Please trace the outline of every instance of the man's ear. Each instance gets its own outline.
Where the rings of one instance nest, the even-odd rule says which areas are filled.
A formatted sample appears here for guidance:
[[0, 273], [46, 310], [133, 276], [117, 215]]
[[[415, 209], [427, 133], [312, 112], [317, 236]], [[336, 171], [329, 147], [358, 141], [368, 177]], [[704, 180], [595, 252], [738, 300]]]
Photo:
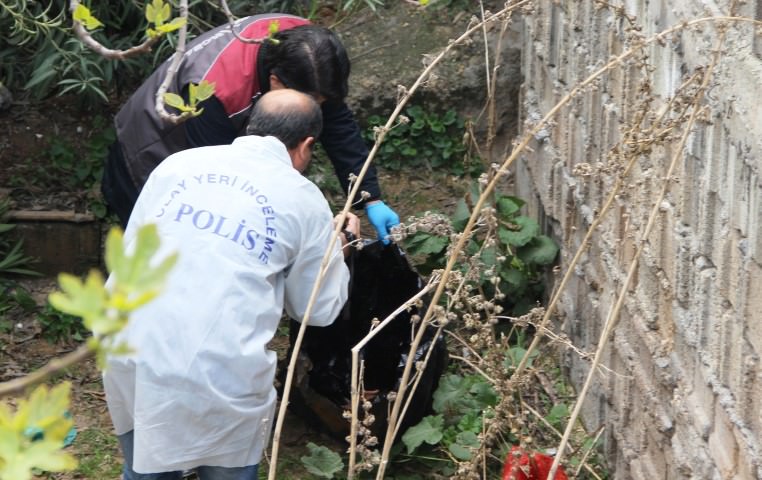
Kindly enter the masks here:
[[295, 155], [292, 162], [297, 170], [303, 173], [309, 165], [311, 158], [313, 148], [316, 140], [315, 137], [309, 136], [299, 142], [295, 150]]
[[270, 90], [277, 90], [287, 88], [284, 84], [276, 75], [271, 73], [269, 77], [270, 86]]

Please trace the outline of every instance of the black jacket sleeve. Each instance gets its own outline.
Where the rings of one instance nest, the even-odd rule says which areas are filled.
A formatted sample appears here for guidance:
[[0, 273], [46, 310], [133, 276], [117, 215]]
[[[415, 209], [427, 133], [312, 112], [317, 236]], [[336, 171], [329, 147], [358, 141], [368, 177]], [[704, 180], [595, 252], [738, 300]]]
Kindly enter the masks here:
[[[319, 140], [329, 156], [345, 194], [349, 192], [349, 173], [358, 174], [368, 155], [368, 149], [361, 135], [360, 129], [352, 113], [345, 103], [324, 102], [322, 106], [323, 118], [323, 130]], [[366, 174], [361, 185], [361, 190], [367, 191], [370, 195], [370, 199], [377, 199], [381, 197], [375, 166], [371, 165]], [[358, 206], [363, 206], [365, 202], [361, 202]], [[357, 197], [355, 201], [361, 200]]]
[[190, 148], [217, 145], [226, 145], [231, 144], [238, 135], [233, 123], [228, 117], [223, 105], [215, 96], [213, 96], [199, 104], [204, 110], [202, 114], [187, 120], [185, 126], [187, 140]]

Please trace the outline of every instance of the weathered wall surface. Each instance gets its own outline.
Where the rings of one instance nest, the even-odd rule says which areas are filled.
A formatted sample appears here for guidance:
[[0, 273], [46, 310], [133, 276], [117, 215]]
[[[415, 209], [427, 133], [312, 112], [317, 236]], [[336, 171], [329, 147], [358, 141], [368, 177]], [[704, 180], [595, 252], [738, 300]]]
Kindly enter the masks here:
[[[660, 207], [660, 216], [642, 254], [618, 324], [604, 356], [604, 363], [618, 373], [598, 376], [584, 409], [585, 422], [592, 428], [605, 424], [604, 445], [617, 479], [762, 479], [762, 278], [762, 179], [762, 109], [760, 105], [762, 65], [750, 25], [730, 27], [725, 51], [706, 101], [709, 117], [697, 124], [679, 161], [675, 180]], [[561, 266], [567, 264], [613, 184], [609, 173], [596, 173], [596, 164], [607, 164], [606, 154], [619, 137], [619, 129], [637, 99], [633, 79], [619, 68], [560, 112], [554, 124], [536, 136], [530, 152], [517, 164], [517, 195], [534, 200], [535, 213], [542, 216], [565, 248]], [[521, 93], [522, 122], [540, 119], [572, 87], [621, 50], [626, 20], [594, 5], [592, 0], [560, 2], [538, 0], [536, 12], [525, 19], [522, 64], [524, 83]], [[626, 190], [595, 234], [560, 303], [561, 325], [579, 347], [594, 352], [603, 323], [613, 305], [635, 251], [635, 245], [661, 186], [674, 147], [656, 150], [637, 165]], [[649, 47], [658, 107], [696, 67], [708, 64], [717, 31], [708, 24], [666, 43]], [[687, 19], [728, 12], [722, 0], [626, 0], [622, 3], [648, 36]], [[573, 381], [579, 386], [588, 372], [588, 364], [571, 355], [567, 359]], [[740, 13], [753, 17], [758, 13], [756, 2], [749, 1]], [[575, 167], [586, 162], [594, 173], [583, 177]]]
[[[387, 2], [388, 6], [374, 13], [369, 10], [352, 18], [349, 23], [340, 24], [337, 29], [348, 51], [352, 65], [348, 103], [361, 123], [368, 115], [375, 114], [387, 118], [396, 106], [399, 96], [398, 85], [410, 89], [428, 64], [444, 49], [448, 42], [460, 36], [468, 27], [471, 14], [443, 9], [420, 9], [404, 2]], [[474, 34], [471, 41], [452, 50], [412, 98], [407, 106], [418, 105], [433, 113], [442, 114], [452, 107], [463, 117], [473, 120], [477, 135], [483, 134], [486, 124], [485, 115], [481, 114], [487, 99], [484, 36]], [[515, 132], [517, 92], [520, 84], [520, 32], [517, 28], [507, 32], [502, 41], [499, 71], [495, 89], [502, 93], [497, 100], [498, 122], [501, 139], [512, 137]], [[499, 35], [497, 27], [487, 34], [491, 53], [495, 50]]]

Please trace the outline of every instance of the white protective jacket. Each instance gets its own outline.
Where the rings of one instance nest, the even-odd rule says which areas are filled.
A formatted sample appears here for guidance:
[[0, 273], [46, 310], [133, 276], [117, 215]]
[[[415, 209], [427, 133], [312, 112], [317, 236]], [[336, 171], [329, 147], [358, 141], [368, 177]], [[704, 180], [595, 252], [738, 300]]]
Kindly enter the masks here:
[[[118, 435], [134, 430], [134, 471], [145, 473], [184, 470], [201, 465], [236, 467], [258, 464], [268, 442], [276, 398], [273, 382], [277, 355], [266, 347], [276, 331], [284, 308], [292, 318], [302, 319], [332, 231], [332, 214], [320, 190], [293, 168], [284, 145], [272, 137], [240, 137], [231, 145], [189, 149], [170, 156], [154, 170], [139, 197], [124, 237], [131, 244], [140, 225], [157, 222], [161, 240], [162, 256], [176, 250], [180, 256], [162, 295], [135, 312], [121, 336], [136, 351], [131, 355], [110, 357], [104, 379], [109, 409]], [[346, 300], [349, 274], [337, 244], [326, 275], [308, 322], [322, 327], [333, 322]]]

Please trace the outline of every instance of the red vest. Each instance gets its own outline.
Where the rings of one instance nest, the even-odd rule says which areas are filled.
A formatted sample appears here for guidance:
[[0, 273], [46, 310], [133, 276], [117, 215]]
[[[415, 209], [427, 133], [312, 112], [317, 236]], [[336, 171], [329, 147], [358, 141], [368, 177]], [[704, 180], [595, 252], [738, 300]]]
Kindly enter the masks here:
[[[204, 80], [215, 83], [215, 95], [222, 103], [228, 116], [237, 130], [243, 132], [246, 126], [252, 106], [252, 98], [261, 92], [257, 68], [257, 56], [260, 44], [242, 42], [236, 39], [226, 24], [200, 35], [187, 45], [183, 61], [167, 91], [180, 94], [186, 85]], [[143, 83], [120, 110], [115, 118], [116, 133], [123, 152], [126, 165], [133, 182], [140, 190], [153, 169], [169, 155], [188, 148], [184, 124], [174, 125], [161, 119], [155, 111], [155, 96], [172, 60], [171, 56]], [[274, 21], [279, 22], [279, 31], [310, 23], [302, 18], [284, 14], [265, 14], [242, 18], [235, 23], [235, 29], [243, 38], [261, 38], [268, 35], [269, 26]]]

